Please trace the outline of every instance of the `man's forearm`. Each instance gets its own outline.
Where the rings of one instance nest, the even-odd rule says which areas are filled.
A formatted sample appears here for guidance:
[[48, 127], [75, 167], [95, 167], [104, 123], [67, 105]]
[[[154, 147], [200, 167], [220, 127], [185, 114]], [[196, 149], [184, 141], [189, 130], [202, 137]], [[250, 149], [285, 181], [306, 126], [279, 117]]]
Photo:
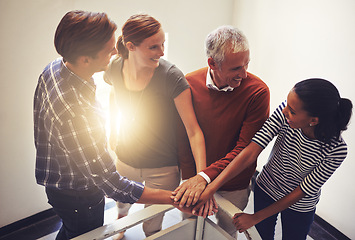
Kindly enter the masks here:
[[137, 203], [152, 204], [173, 204], [173, 200], [171, 198], [171, 191], [163, 190], [159, 189], [155, 189], [147, 187], [145, 187], [143, 193]]

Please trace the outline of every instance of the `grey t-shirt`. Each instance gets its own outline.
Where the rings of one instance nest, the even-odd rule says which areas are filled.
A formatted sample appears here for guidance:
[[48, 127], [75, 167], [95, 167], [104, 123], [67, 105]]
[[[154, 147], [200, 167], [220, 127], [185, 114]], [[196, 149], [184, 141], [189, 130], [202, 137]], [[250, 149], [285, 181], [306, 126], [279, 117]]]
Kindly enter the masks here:
[[122, 74], [123, 60], [120, 58], [115, 58], [111, 63], [105, 74], [105, 81], [113, 86], [115, 90], [115, 100], [117, 100], [119, 121], [119, 137], [118, 144], [116, 148], [116, 154], [121, 161], [135, 168], [155, 168], [167, 166], [174, 166], [178, 164], [176, 134], [176, 126], [179, 116], [174, 103], [174, 99], [185, 90], [190, 88], [182, 72], [174, 65], [163, 59], [159, 59], [159, 65], [155, 70], [154, 74], [151, 80], [144, 90], [140, 91], [131, 91], [126, 88]]

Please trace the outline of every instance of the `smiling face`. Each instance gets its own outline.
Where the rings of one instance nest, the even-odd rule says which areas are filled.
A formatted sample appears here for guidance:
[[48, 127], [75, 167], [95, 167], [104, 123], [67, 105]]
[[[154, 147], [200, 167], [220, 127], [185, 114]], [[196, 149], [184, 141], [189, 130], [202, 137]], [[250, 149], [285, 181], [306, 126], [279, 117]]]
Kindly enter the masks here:
[[287, 106], [284, 108], [282, 112], [285, 116], [291, 128], [297, 128], [302, 129], [303, 132], [307, 137], [314, 138], [314, 126], [318, 124], [318, 117], [313, 117], [308, 114], [308, 112], [303, 109], [303, 103], [295, 92], [294, 90], [291, 90], [288, 95], [287, 100]]
[[223, 88], [227, 86], [234, 88], [239, 87], [243, 79], [247, 77], [247, 70], [250, 59], [249, 56], [249, 50], [241, 52], [233, 53], [230, 52], [225, 55], [223, 62], [219, 65], [211, 58], [209, 58], [209, 65], [212, 71], [212, 77], [214, 82], [219, 89]]
[[160, 57], [164, 56], [164, 48], [165, 36], [164, 32], [161, 28], [157, 33], [152, 36], [145, 39], [144, 39], [140, 45], [136, 46], [132, 43], [127, 43], [127, 47], [130, 51], [129, 56], [130, 57], [134, 58], [137, 65], [144, 68], [154, 68], [154, 69], [159, 66], [159, 61]]

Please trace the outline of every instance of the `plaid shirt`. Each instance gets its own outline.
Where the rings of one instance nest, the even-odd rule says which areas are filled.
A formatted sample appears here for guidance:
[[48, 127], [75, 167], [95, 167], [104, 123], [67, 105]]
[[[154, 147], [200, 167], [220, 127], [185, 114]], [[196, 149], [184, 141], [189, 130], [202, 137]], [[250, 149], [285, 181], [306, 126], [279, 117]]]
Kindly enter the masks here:
[[86, 81], [73, 74], [65, 65], [61, 57], [48, 65], [40, 76], [34, 98], [34, 135], [36, 150], [36, 178], [38, 184], [59, 189], [87, 190], [96, 185], [109, 197], [121, 202], [135, 203], [143, 193], [143, 185], [120, 176], [116, 170], [114, 162], [107, 150], [107, 144], [105, 132], [105, 124], [101, 108], [95, 98], [95, 92], [96, 88], [93, 79]]

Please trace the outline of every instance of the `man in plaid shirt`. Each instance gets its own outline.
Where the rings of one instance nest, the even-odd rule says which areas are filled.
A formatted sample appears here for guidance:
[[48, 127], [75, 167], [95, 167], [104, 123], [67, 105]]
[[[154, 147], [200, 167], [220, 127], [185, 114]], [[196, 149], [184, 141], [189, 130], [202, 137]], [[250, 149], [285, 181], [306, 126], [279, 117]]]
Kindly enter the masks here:
[[57, 51], [62, 57], [50, 63], [40, 75], [34, 98], [34, 134], [36, 150], [36, 175], [37, 183], [45, 186], [48, 199], [54, 210], [62, 219], [63, 225], [58, 234], [56, 239], [69, 239], [103, 225], [105, 195], [117, 201], [128, 203], [147, 203], [174, 204], [170, 198], [172, 192], [144, 187], [142, 183], [131, 181], [119, 175], [116, 170], [114, 162], [107, 150], [104, 119], [99, 105], [95, 99], [95, 86], [92, 76], [95, 72], [104, 71], [109, 63], [111, 57], [117, 53], [115, 46], [116, 41], [114, 34], [117, 28], [116, 24], [109, 19], [105, 13], [96, 13], [80, 11], [70, 11], [62, 19], [57, 28], [55, 35], [55, 46]]

